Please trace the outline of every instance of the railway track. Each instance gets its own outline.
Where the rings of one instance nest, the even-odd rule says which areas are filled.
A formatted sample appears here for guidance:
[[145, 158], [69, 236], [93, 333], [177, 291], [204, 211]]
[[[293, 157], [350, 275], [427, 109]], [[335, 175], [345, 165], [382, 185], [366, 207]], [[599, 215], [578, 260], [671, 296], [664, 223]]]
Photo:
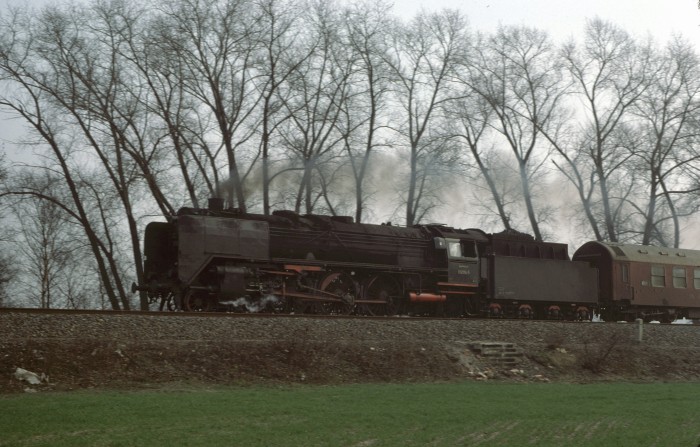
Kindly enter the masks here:
[[[496, 324], [503, 321], [510, 321], [558, 324], [584, 324], [588, 322], [565, 320], [551, 320], [512, 318], [465, 318], [401, 315], [397, 316], [339, 315], [273, 313], [217, 312], [157, 311], [127, 310], [72, 309], [17, 308], [0, 308], [0, 313], [39, 314], [50, 315], [117, 315], [173, 317], [220, 318], [259, 318], [263, 319], [276, 318], [333, 319], [387, 320], [394, 321], [408, 320], [425, 321], [484, 321]], [[653, 322], [654, 325], [667, 326], [682, 324], [693, 325], [691, 319], [674, 323]], [[620, 324], [626, 322], [611, 322], [595, 321], [590, 323]]]

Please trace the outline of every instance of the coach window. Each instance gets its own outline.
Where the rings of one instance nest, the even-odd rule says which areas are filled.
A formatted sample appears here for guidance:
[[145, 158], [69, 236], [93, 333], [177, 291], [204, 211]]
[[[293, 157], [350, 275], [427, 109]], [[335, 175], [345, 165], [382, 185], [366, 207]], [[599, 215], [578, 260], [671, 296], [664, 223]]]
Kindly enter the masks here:
[[673, 267], [673, 284], [674, 288], [687, 288], [686, 268], [682, 267]]
[[623, 283], [628, 283], [629, 281], [629, 268], [628, 264], [621, 264], [621, 269], [622, 279]]
[[694, 271], [694, 288], [700, 290], [700, 268], [695, 268]]
[[664, 266], [651, 266], [651, 282], [653, 287], [665, 287], [665, 281]]

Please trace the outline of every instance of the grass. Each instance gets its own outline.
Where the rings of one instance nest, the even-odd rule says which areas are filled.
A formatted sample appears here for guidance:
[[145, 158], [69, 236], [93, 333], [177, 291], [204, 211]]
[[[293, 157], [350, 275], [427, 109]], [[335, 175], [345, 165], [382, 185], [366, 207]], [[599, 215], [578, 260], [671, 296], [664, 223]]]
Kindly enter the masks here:
[[354, 446], [525, 446], [697, 446], [700, 441], [700, 384], [504, 384], [467, 382], [455, 384], [377, 384], [367, 385], [198, 389], [125, 392], [84, 392], [0, 396], [0, 446]]

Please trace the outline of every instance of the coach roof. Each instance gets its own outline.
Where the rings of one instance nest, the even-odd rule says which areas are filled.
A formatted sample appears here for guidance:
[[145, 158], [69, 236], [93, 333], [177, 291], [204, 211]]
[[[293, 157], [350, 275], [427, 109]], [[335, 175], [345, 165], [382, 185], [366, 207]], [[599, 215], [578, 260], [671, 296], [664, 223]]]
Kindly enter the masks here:
[[603, 252], [609, 254], [612, 260], [644, 263], [700, 266], [700, 250], [690, 250], [686, 249], [639, 245], [624, 244], [605, 242], [592, 241], [586, 243], [577, 250], [573, 257], [574, 260], [584, 260], [588, 257]]

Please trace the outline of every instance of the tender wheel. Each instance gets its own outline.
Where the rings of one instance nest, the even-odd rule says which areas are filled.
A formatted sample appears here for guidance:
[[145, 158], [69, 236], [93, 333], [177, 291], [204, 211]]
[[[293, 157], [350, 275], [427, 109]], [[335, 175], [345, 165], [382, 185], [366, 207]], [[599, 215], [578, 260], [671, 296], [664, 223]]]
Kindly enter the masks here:
[[524, 304], [519, 306], [518, 313], [518, 318], [529, 319], [535, 318], [534, 317], [534, 312], [532, 308], [529, 304]]
[[362, 304], [362, 311], [372, 315], [396, 315], [398, 311], [400, 292], [399, 284], [391, 277], [386, 275], [379, 275], [370, 279], [365, 289], [365, 299], [381, 301], [385, 303], [379, 304]]
[[592, 316], [588, 308], [584, 306], [579, 306], [576, 310], [575, 317], [576, 321], [585, 321], [590, 320]]
[[561, 309], [558, 305], [550, 305], [547, 309], [547, 318], [553, 320], [559, 320], [562, 318], [562, 314]]
[[183, 310], [191, 312], [207, 312], [211, 310], [212, 306], [212, 302], [208, 296], [205, 292], [197, 291], [188, 291], [185, 295], [183, 302]]
[[351, 313], [355, 304], [354, 302], [357, 295], [357, 287], [355, 281], [348, 274], [335, 272], [328, 275], [321, 281], [319, 288], [322, 292], [327, 292], [333, 295], [332, 298], [339, 298], [343, 302], [328, 302], [328, 308], [330, 313], [334, 313], [346, 315]]

